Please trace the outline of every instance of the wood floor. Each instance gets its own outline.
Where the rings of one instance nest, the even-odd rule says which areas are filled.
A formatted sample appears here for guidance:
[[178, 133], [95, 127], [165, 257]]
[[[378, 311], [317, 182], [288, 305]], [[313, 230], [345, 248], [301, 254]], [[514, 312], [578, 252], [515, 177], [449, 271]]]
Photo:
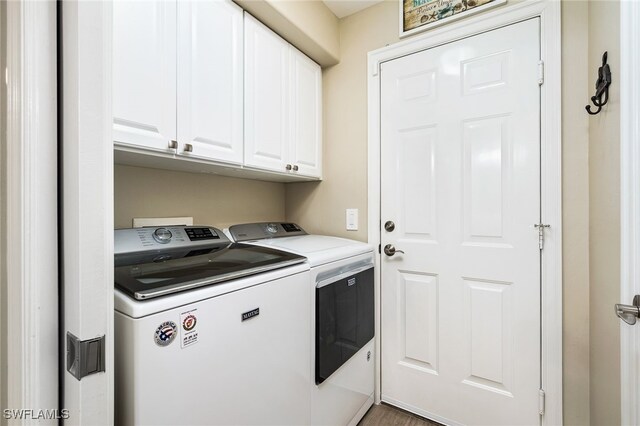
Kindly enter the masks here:
[[359, 423], [358, 426], [385, 426], [389, 425], [400, 426], [441, 426], [440, 424], [414, 415], [407, 412], [385, 404], [376, 405], [374, 404]]

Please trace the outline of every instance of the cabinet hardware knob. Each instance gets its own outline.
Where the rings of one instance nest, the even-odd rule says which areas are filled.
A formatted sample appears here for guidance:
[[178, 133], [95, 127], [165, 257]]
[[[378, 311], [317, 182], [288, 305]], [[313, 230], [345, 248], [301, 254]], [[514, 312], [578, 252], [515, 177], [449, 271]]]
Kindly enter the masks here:
[[288, 171], [292, 170], [292, 166], [291, 164], [287, 164], [285, 168], [286, 168], [287, 172]]
[[175, 140], [170, 140], [168, 144], [168, 148], [171, 149], [177, 149], [178, 145], [177, 141]]
[[300, 168], [296, 165], [293, 166], [293, 171], [298, 171], [299, 169]]
[[185, 143], [184, 150], [186, 152], [193, 152], [193, 148], [192, 144], [187, 143], [186, 145]]

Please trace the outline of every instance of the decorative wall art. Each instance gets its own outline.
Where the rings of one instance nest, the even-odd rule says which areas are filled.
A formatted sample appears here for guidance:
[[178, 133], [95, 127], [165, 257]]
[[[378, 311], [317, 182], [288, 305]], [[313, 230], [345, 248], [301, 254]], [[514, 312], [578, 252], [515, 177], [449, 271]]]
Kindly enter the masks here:
[[400, 14], [400, 37], [405, 37], [471, 14], [506, 3], [508, 0], [399, 0]]

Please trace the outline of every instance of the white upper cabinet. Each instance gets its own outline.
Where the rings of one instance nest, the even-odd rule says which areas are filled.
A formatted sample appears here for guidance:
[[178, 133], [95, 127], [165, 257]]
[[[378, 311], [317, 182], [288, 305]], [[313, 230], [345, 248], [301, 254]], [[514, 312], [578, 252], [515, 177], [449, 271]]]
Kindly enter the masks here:
[[245, 165], [285, 172], [289, 153], [289, 140], [290, 136], [289, 117], [289, 44], [272, 31], [249, 15], [245, 13]]
[[245, 14], [245, 164], [253, 167], [273, 170], [303, 176], [320, 178], [321, 174], [321, 130], [322, 126], [321, 83], [321, 67], [315, 63], [261, 23], [248, 14]]
[[290, 113], [292, 133], [290, 147], [290, 161], [294, 173], [309, 176], [321, 177], [322, 167], [321, 163], [322, 157], [322, 75], [320, 66], [293, 47], [291, 47], [290, 61], [291, 89]]
[[243, 161], [243, 10], [230, 1], [178, 1], [178, 49], [177, 53], [178, 85], [177, 97], [178, 101], [177, 119], [178, 139], [178, 154], [239, 164]]
[[116, 0], [114, 4], [113, 81], [113, 124], [116, 162], [152, 167], [201, 172], [209, 170], [216, 173], [280, 181], [316, 180], [322, 177], [322, 87], [320, 66], [229, 0], [133, 0]]
[[115, 1], [113, 8], [113, 107], [114, 142], [119, 145], [131, 146], [165, 152], [175, 152], [170, 147], [172, 140], [176, 140], [176, 2], [164, 1]]

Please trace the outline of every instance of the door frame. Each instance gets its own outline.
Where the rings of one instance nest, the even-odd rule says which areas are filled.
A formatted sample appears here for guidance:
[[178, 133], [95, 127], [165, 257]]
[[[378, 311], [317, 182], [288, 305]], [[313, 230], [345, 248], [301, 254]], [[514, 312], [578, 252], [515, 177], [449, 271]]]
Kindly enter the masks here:
[[[0, 296], [1, 327], [0, 338], [0, 357], [3, 367], [0, 373], [0, 406], [5, 409], [55, 410], [59, 408], [58, 379], [58, 242], [57, 128], [56, 5], [54, 1], [40, 2], [5, 2], [2, 19], [6, 24], [6, 55], [4, 59], [2, 78], [6, 85], [0, 98], [4, 105], [0, 110], [4, 116], [7, 132], [0, 137], [0, 168], [2, 172], [1, 208], [3, 219], [0, 225], [1, 237], [0, 250], [2, 254]], [[57, 420], [46, 420], [43, 424], [57, 424]], [[0, 424], [12, 422], [2, 417]]]
[[[370, 52], [368, 59], [368, 242], [375, 246], [381, 244], [381, 195], [380, 170], [381, 166], [380, 149], [380, 66], [384, 62], [471, 36], [536, 17], [540, 18], [541, 56], [544, 66], [544, 82], [541, 87], [541, 216], [543, 223], [552, 225], [546, 233], [544, 250], [541, 257], [542, 299], [541, 335], [542, 343], [541, 387], [544, 391], [544, 413], [542, 425], [563, 424], [562, 389], [562, 238], [561, 101], [561, 3], [553, 0], [533, 0], [501, 8], [431, 31], [419, 36]], [[381, 255], [376, 250], [375, 259], [378, 270], [376, 277], [376, 353], [381, 354], [380, 328], [381, 314], [381, 277], [380, 273]], [[376, 363], [376, 377], [375, 400], [379, 404], [381, 397], [381, 361], [378, 355]]]
[[[620, 131], [621, 195], [621, 262], [620, 303], [630, 304], [635, 294], [640, 294], [640, 198], [636, 197], [640, 190], [640, 149], [637, 144], [640, 139], [640, 84], [636, 78], [640, 70], [640, 29], [636, 26], [640, 19], [640, 3], [632, 1], [622, 1], [620, 5]], [[640, 347], [638, 325], [631, 327], [620, 320], [621, 406], [621, 424], [635, 425], [640, 423], [640, 406], [638, 402], [640, 395], [640, 372], [638, 368], [640, 356], [636, 351]]]
[[[7, 133], [0, 135], [0, 168], [3, 177], [0, 192], [0, 209], [5, 217], [0, 223], [0, 361], [5, 367], [0, 370], [0, 407], [21, 410], [20, 415], [28, 419], [42, 409], [59, 417], [67, 415], [60, 409], [68, 409], [69, 423], [113, 424], [113, 154], [111, 132], [111, 5], [107, 2], [65, 2], [69, 19], [58, 21], [59, 3], [48, 0], [44, 2], [6, 2], [1, 18], [6, 24], [6, 54], [7, 86], [0, 99], [4, 104], [0, 111], [6, 118]], [[106, 372], [74, 382], [64, 365], [64, 347], [58, 337], [68, 328], [81, 338], [96, 336], [95, 322], [107, 330]], [[58, 123], [58, 87], [66, 77], [63, 122]], [[59, 156], [62, 152], [62, 140], [58, 138], [59, 125], [65, 127], [65, 150], [68, 154], [63, 168], [59, 169]], [[66, 51], [58, 47], [57, 32], [61, 23], [70, 41]], [[74, 286], [77, 296], [59, 308], [59, 301], [68, 295], [70, 285]], [[59, 230], [62, 193], [65, 198], [65, 228]], [[61, 50], [66, 56], [65, 73], [58, 75]], [[73, 391], [67, 387], [63, 396], [61, 383], [73, 383]], [[80, 67], [84, 76], [96, 77], [97, 83], [89, 78], [78, 78]], [[46, 419], [43, 424], [58, 424], [58, 419]], [[90, 306], [97, 303], [102, 308], [92, 312]], [[104, 167], [105, 173], [97, 173], [97, 164]], [[58, 252], [66, 240], [65, 253]], [[59, 172], [68, 178], [59, 182]], [[103, 201], [102, 207], [93, 203], [97, 199]], [[0, 424], [11, 422], [2, 416]], [[59, 255], [67, 267], [61, 268]]]
[[114, 298], [113, 294], [114, 272], [114, 188], [112, 89], [112, 39], [113, 23], [112, 2], [63, 0], [60, 4], [62, 56], [57, 59], [63, 63], [60, 79], [62, 100], [61, 137], [61, 239], [61, 297], [61, 333], [66, 337], [68, 331], [82, 341], [104, 336], [104, 371], [85, 376], [80, 381], [67, 371], [64, 350], [61, 355], [62, 406], [69, 411], [69, 424], [113, 425], [114, 421]]

